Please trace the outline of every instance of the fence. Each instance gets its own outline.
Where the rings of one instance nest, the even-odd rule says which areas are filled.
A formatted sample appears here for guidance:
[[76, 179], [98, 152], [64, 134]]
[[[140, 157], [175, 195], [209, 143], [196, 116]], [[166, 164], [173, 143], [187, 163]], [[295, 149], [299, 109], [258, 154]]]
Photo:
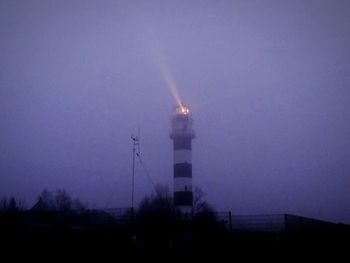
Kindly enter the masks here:
[[[277, 233], [306, 230], [315, 230], [335, 227], [336, 224], [314, 219], [304, 217], [285, 214], [257, 215], [232, 215], [230, 211], [224, 212], [216, 212], [214, 213], [216, 220], [222, 228], [231, 231], [258, 232], [266, 232]], [[132, 212], [131, 208], [112, 208], [108, 209], [97, 209], [98, 213], [107, 215], [112, 219], [114, 223], [121, 224], [126, 224], [131, 222], [132, 216]]]
[[94, 213], [98, 215], [100, 215], [101, 218], [104, 218], [103, 214], [104, 215], [105, 215], [106, 220], [108, 216], [110, 222], [116, 224], [127, 224], [131, 222], [132, 216], [132, 208], [106, 208], [104, 209], [99, 209], [93, 210]]
[[231, 230], [238, 231], [262, 232], [283, 232], [285, 229], [285, 220], [283, 214], [277, 214], [275, 215], [236, 215], [232, 216], [231, 220], [232, 222], [232, 226]]

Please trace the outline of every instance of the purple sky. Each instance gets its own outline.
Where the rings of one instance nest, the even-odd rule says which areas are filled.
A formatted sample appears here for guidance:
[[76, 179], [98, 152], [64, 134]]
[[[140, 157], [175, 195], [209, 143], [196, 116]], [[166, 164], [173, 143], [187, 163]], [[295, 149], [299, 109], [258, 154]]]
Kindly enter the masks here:
[[[142, 158], [155, 182], [167, 185], [172, 189], [172, 145], [169, 135], [172, 107], [175, 103], [152, 56], [152, 47], [160, 47], [173, 74], [182, 99], [192, 110], [197, 137], [193, 142], [193, 180], [206, 194], [206, 199], [219, 210], [231, 210], [235, 214], [288, 213], [350, 224], [350, 0], [228, 1], [69, 1], [32, 0], [28, 1], [0, 0], [0, 197], [13, 195], [26, 201], [27, 207], [31, 206], [42, 189], [64, 188], [73, 196], [88, 202], [91, 207], [124, 207], [130, 205], [132, 154], [132, 142], [129, 136], [140, 128]], [[136, 201], [152, 191], [152, 186], [138, 164], [135, 177]]]

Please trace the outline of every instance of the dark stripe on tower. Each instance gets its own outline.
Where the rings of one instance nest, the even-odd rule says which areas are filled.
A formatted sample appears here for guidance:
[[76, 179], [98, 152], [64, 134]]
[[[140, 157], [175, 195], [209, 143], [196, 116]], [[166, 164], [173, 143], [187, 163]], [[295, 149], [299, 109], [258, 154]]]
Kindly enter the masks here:
[[177, 206], [192, 206], [192, 200], [193, 196], [192, 192], [188, 191], [179, 191], [174, 193], [174, 205]]
[[192, 177], [192, 164], [188, 163], [177, 163], [179, 164], [174, 164], [174, 177]]
[[174, 140], [174, 150], [185, 149], [183, 150], [187, 149], [185, 150], [191, 150], [191, 138], [189, 137], [176, 137]]

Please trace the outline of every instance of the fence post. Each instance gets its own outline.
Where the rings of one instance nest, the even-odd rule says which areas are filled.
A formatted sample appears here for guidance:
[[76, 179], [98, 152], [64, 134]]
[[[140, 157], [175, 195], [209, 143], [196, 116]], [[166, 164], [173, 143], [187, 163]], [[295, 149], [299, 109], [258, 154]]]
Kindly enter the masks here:
[[232, 229], [232, 215], [230, 210], [229, 212], [229, 229], [230, 233]]
[[288, 231], [288, 227], [287, 214], [284, 214], [284, 230], [286, 234]]

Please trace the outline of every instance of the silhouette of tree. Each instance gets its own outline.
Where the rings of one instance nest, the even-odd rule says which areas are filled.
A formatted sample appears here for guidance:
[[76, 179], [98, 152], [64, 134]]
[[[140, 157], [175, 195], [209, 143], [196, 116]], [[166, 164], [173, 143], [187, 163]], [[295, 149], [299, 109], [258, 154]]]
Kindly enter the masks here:
[[137, 220], [140, 237], [148, 244], [159, 246], [167, 246], [190, 247], [193, 242], [201, 242], [208, 243], [214, 235], [217, 228], [217, 224], [214, 209], [203, 199], [204, 195], [203, 191], [198, 186], [194, 190], [194, 214], [192, 218], [186, 219], [179, 217], [176, 209], [173, 203], [172, 195], [167, 187], [157, 185], [154, 192], [151, 196], [146, 196], [141, 202], [137, 214]]
[[24, 209], [24, 206], [23, 201], [17, 200], [13, 197], [12, 197], [8, 199], [4, 197], [0, 202], [0, 211], [3, 212], [15, 213], [20, 211]]
[[17, 204], [15, 198], [13, 197], [11, 197], [9, 202], [8, 211], [11, 212], [17, 212], [18, 210]]
[[165, 217], [170, 217], [175, 214], [174, 213], [174, 209], [171, 194], [170, 196], [169, 190], [168, 188], [160, 185], [155, 186], [155, 192], [149, 197], [145, 197], [141, 202], [138, 211], [138, 216], [142, 218], [149, 217], [158, 217], [156, 216]]
[[73, 201], [71, 197], [65, 190], [61, 189], [56, 190], [55, 194], [54, 194], [46, 189], [44, 189], [41, 193], [38, 198], [38, 202], [35, 206], [40, 210], [45, 211], [70, 211], [72, 210], [80, 212], [85, 211], [87, 206], [85, 205], [78, 199], [76, 197]]
[[83, 212], [87, 210], [87, 205], [83, 204], [80, 200], [81, 199], [77, 199], [77, 198], [73, 200], [72, 205], [72, 209], [75, 211], [79, 212]]
[[7, 207], [7, 199], [4, 197], [3, 197], [0, 202], [0, 212], [2, 212], [6, 211]]
[[161, 245], [168, 244], [175, 221], [175, 211], [170, 193], [168, 188], [160, 185], [156, 185], [154, 193], [150, 196], [144, 198], [141, 202], [139, 208], [137, 212], [137, 226], [141, 237], [145, 242], [146, 244], [157, 245], [157, 246]]
[[49, 210], [53, 211], [56, 210], [55, 203], [55, 199], [53, 194], [46, 189], [44, 189], [39, 196], [38, 199], [42, 204], [45, 210]]
[[65, 190], [59, 189], [56, 191], [55, 200], [55, 205], [57, 210], [60, 211], [71, 211], [72, 209], [72, 201], [71, 197], [67, 194]]
[[196, 186], [194, 189], [194, 192], [193, 197], [194, 195], [193, 202], [193, 206], [194, 214], [205, 213], [215, 213], [215, 211], [213, 207], [206, 201], [204, 199], [205, 194], [204, 193], [200, 187]]

